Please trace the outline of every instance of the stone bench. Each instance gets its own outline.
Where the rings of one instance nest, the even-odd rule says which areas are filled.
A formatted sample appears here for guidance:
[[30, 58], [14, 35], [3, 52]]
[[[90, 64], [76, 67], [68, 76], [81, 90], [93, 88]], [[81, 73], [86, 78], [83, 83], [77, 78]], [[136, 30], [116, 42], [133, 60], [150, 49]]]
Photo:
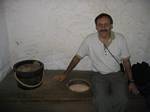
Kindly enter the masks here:
[[[41, 86], [37, 88], [30, 90], [25, 90], [18, 87], [16, 81], [14, 77], [14, 72], [9, 73], [1, 83], [0, 81], [0, 108], [5, 110], [5, 112], [9, 111], [14, 112], [20, 112], [18, 111], [25, 112], [42, 112], [40, 111], [47, 112], [93, 112], [92, 100], [92, 96], [91, 91], [90, 91], [83, 93], [75, 93], [71, 91], [66, 87], [64, 83], [52, 80], [52, 78], [54, 75], [62, 73], [62, 71], [60, 70], [45, 70], [45, 72], [43, 78], [43, 82]], [[129, 99], [128, 112], [145, 112], [145, 102], [144, 98], [140, 95], [136, 96], [129, 94]], [[90, 82], [92, 73], [91, 71], [72, 71], [67, 80], [71, 79], [76, 78], [84, 79]]]

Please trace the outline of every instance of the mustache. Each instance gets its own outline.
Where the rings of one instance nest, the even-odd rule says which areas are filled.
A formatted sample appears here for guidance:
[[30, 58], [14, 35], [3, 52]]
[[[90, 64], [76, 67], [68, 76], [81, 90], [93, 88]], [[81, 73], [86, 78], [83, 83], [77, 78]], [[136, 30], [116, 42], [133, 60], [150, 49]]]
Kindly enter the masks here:
[[108, 29], [101, 29], [100, 32], [108, 32]]

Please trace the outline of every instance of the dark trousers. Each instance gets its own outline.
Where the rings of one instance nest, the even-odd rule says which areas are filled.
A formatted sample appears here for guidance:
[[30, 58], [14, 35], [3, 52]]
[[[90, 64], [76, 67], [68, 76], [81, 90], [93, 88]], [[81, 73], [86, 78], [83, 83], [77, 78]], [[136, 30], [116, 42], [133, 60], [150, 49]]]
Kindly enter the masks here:
[[121, 72], [114, 72], [116, 73], [112, 73], [104, 75], [97, 73], [93, 74], [92, 81], [92, 87], [93, 97], [93, 101], [96, 111], [97, 112], [125, 112], [126, 106], [127, 106], [128, 98], [128, 92], [127, 79], [125, 75]]

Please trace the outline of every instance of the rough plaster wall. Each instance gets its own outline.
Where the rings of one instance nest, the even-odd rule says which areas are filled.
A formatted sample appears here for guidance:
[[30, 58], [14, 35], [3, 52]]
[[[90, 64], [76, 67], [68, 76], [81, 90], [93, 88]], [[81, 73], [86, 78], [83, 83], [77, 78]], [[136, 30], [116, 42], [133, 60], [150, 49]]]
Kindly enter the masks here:
[[9, 47], [8, 38], [6, 24], [4, 13], [3, 0], [1, 0], [0, 3], [0, 81], [3, 79], [7, 72], [9, 68]]
[[[71, 59], [74, 55], [78, 49], [80, 44], [86, 36], [90, 33], [95, 32], [94, 18], [100, 13], [103, 12], [109, 13], [113, 17], [114, 21], [114, 31], [120, 32], [124, 34], [127, 39], [129, 47], [131, 54], [131, 60], [132, 64], [137, 62], [146, 61], [150, 63], [150, 44], [149, 46], [150, 38], [150, 25], [149, 21], [150, 17], [149, 13], [150, 7], [150, 0], [5, 0], [5, 4], [6, 16], [10, 46], [12, 65], [17, 61], [25, 59], [38, 59], [45, 63], [45, 68], [52, 69], [66, 69]], [[90, 69], [90, 61], [86, 58], [78, 65], [76, 69]]]

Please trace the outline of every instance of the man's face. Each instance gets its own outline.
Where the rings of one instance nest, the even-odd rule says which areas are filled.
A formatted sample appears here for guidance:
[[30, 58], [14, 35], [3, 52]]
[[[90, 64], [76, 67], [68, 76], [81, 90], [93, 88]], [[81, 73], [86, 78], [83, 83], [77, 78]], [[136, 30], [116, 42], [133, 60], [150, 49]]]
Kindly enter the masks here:
[[103, 18], [99, 18], [97, 21], [96, 25], [96, 29], [100, 35], [101, 36], [105, 37], [108, 36], [108, 33], [109, 35], [112, 28], [112, 24], [110, 23], [110, 19], [107, 17], [101, 17]]

